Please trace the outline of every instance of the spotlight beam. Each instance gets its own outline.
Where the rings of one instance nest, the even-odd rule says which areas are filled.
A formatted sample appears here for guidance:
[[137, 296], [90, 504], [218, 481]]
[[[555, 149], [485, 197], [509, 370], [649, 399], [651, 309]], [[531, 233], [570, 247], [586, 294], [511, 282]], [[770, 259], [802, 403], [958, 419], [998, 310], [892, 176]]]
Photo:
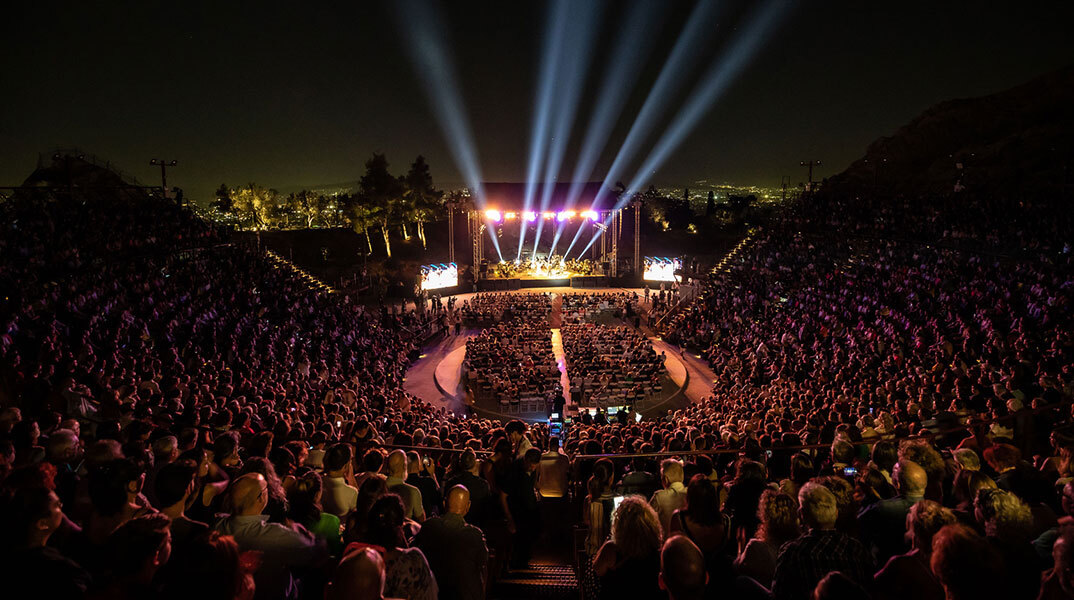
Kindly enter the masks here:
[[[615, 184], [640, 149], [641, 145], [656, 126], [658, 120], [696, 62], [699, 54], [697, 47], [705, 45], [705, 38], [711, 35], [719, 11], [716, 2], [701, 1], [696, 5], [687, 19], [685, 27], [679, 36], [616, 155], [598, 191], [595, 202], [599, 204], [599, 200]], [[579, 229], [568, 248], [568, 254], [580, 237], [583, 229]]]
[[[440, 24], [444, 22], [437, 5], [426, 0], [400, 0], [393, 3], [399, 32], [406, 41], [404, 47], [435, 115], [436, 119], [457, 167], [473, 194], [478, 208], [482, 210], [486, 202], [476, 147], [457, 81], [456, 70], [449, 53], [446, 34]], [[502, 257], [497, 239], [490, 229], [490, 236], [498, 254]]]
[[603, 149], [641, 72], [641, 67], [654, 46], [663, 21], [660, 3], [639, 0], [632, 3], [626, 16], [624, 29], [618, 33], [618, 39], [611, 56], [610, 67], [602, 80], [599, 97], [596, 101], [572, 177], [566, 205], [572, 207], [579, 197], [593, 171]]
[[[755, 13], [748, 24], [732, 39], [723, 58], [712, 65], [691, 92], [686, 103], [654, 146], [631, 181], [625, 192], [614, 208], [621, 209], [629, 200], [664, 163], [686, 138], [697, 124], [757, 54], [762, 44], [786, 15], [785, 7], [776, 0], [770, 0]], [[599, 234], [594, 236], [582, 251], [583, 254], [597, 239]]]
[[[537, 85], [537, 99], [536, 110], [531, 127], [531, 138], [524, 191], [524, 212], [532, 209], [540, 170], [546, 150], [549, 119], [552, 109], [556, 76], [562, 56], [563, 38], [569, 16], [567, 2], [557, 2], [550, 7], [546, 15], [544, 38], [542, 45], [541, 62]], [[520, 223], [519, 243], [516, 260], [520, 260], [526, 237], [526, 222], [523, 218]]]
[[[569, 0], [557, 0], [560, 5], [578, 7], [577, 11], [570, 11], [563, 45], [563, 54], [571, 59], [557, 66], [553, 109], [555, 117], [550, 138], [548, 142], [548, 154], [545, 160], [543, 186], [541, 190], [540, 211], [548, 210], [558, 174], [567, 148], [581, 93], [585, 86], [585, 79], [592, 56], [592, 47], [599, 33], [600, 17], [605, 7], [604, 2], [593, 2], [573, 3]], [[538, 225], [533, 252], [535, 258], [544, 225], [543, 219]]]

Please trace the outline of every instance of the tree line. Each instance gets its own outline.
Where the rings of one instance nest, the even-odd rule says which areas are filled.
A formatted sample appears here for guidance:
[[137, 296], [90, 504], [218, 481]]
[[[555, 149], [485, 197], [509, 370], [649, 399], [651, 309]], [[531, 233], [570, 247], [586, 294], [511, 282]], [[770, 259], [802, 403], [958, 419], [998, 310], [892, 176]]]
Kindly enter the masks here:
[[[365, 237], [370, 254], [375, 253], [371, 237], [378, 234], [383, 239], [386, 255], [391, 258], [391, 235], [398, 231], [407, 242], [416, 236], [427, 248], [425, 225], [436, 220], [444, 214], [445, 192], [434, 187], [429, 167], [423, 156], [416, 157], [405, 175], [392, 176], [386, 156], [375, 152], [365, 164], [365, 170], [355, 191], [326, 195], [306, 190], [286, 195], [253, 183], [233, 189], [222, 183], [210, 208], [219, 215], [228, 217], [242, 227], [258, 230], [304, 227], [350, 227]], [[461, 197], [454, 200], [462, 200], [463, 192], [454, 192]]]

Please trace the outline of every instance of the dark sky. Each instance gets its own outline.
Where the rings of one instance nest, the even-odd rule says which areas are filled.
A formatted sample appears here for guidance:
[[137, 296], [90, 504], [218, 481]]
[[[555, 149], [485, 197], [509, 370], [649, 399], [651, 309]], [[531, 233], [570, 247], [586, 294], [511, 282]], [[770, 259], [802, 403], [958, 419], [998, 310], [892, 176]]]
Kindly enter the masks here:
[[[145, 183], [158, 182], [150, 157], [180, 160], [168, 180], [201, 200], [222, 182], [234, 185], [255, 182], [282, 190], [356, 180], [371, 152], [385, 152], [395, 171], [402, 172], [417, 153], [426, 155], [440, 187], [462, 182], [400, 40], [393, 15], [384, 2], [315, 3], [217, 2], [24, 2], [4, 9], [5, 33], [1, 42], [0, 185], [18, 185], [34, 167], [38, 153], [72, 145], [113, 161]], [[842, 169], [880, 135], [887, 135], [936, 101], [996, 92], [1074, 61], [1074, 2], [879, 2], [819, 1], [786, 2], [787, 17], [779, 30], [655, 177], [656, 183], [680, 185], [700, 180], [776, 186], [785, 173], [801, 179], [799, 159], [823, 158], [822, 176]], [[536, 2], [482, 2], [458, 0], [442, 5], [485, 180], [518, 181], [524, 178], [545, 4]], [[649, 33], [659, 40], [599, 165], [607, 168], [693, 4], [667, 0], [663, 25], [654, 23]], [[585, 97], [595, 97], [613, 35], [622, 30], [622, 3], [612, 3], [606, 13]], [[748, 3], [730, 4], [707, 46], [697, 49], [704, 61], [715, 60]], [[573, 147], [585, 129], [585, 103], [574, 128]]]

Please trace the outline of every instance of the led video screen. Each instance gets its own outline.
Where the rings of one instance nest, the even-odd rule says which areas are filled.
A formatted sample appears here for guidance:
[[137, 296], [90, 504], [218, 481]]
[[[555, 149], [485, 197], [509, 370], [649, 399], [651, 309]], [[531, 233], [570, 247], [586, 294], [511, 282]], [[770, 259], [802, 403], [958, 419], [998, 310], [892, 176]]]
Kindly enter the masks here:
[[430, 290], [458, 286], [458, 271], [456, 263], [442, 264], [424, 265], [421, 268], [421, 277], [420, 286], [422, 290]]
[[681, 267], [681, 260], [677, 258], [655, 257], [645, 257], [643, 278], [647, 281], [661, 281], [676, 282], [680, 281], [680, 277], [675, 274]]

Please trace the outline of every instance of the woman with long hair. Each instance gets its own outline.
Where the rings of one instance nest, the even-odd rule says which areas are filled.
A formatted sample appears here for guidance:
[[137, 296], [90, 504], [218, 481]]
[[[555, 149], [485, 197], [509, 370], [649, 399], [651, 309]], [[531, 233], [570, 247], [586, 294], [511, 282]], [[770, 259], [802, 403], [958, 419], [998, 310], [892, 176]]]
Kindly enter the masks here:
[[611, 525], [611, 539], [601, 547], [594, 561], [594, 569], [600, 580], [600, 597], [610, 599], [635, 598], [657, 598], [663, 594], [658, 585], [658, 576], [660, 569], [660, 552], [664, 537], [659, 517], [654, 509], [641, 497], [630, 496], [623, 499], [615, 511]]
[[310, 532], [326, 541], [330, 552], [334, 555], [338, 555], [342, 548], [340, 521], [338, 517], [322, 510], [321, 501], [323, 489], [321, 475], [312, 470], [307, 472], [297, 479], [288, 493], [289, 506], [288, 517], [292, 520], [306, 527]]
[[755, 537], [749, 540], [741, 554], [736, 558], [734, 565], [738, 573], [752, 578], [766, 587], [771, 587], [778, 554], [782, 545], [798, 537], [800, 533], [797, 503], [787, 494], [769, 489], [762, 493], [758, 510], [759, 525]]
[[438, 593], [438, 586], [425, 557], [419, 548], [409, 548], [404, 532], [405, 508], [400, 496], [389, 492], [380, 498], [373, 504], [369, 513], [366, 533], [362, 541], [377, 548], [382, 553], [386, 568], [385, 595], [391, 597], [406, 598], [412, 600], [436, 600]]

